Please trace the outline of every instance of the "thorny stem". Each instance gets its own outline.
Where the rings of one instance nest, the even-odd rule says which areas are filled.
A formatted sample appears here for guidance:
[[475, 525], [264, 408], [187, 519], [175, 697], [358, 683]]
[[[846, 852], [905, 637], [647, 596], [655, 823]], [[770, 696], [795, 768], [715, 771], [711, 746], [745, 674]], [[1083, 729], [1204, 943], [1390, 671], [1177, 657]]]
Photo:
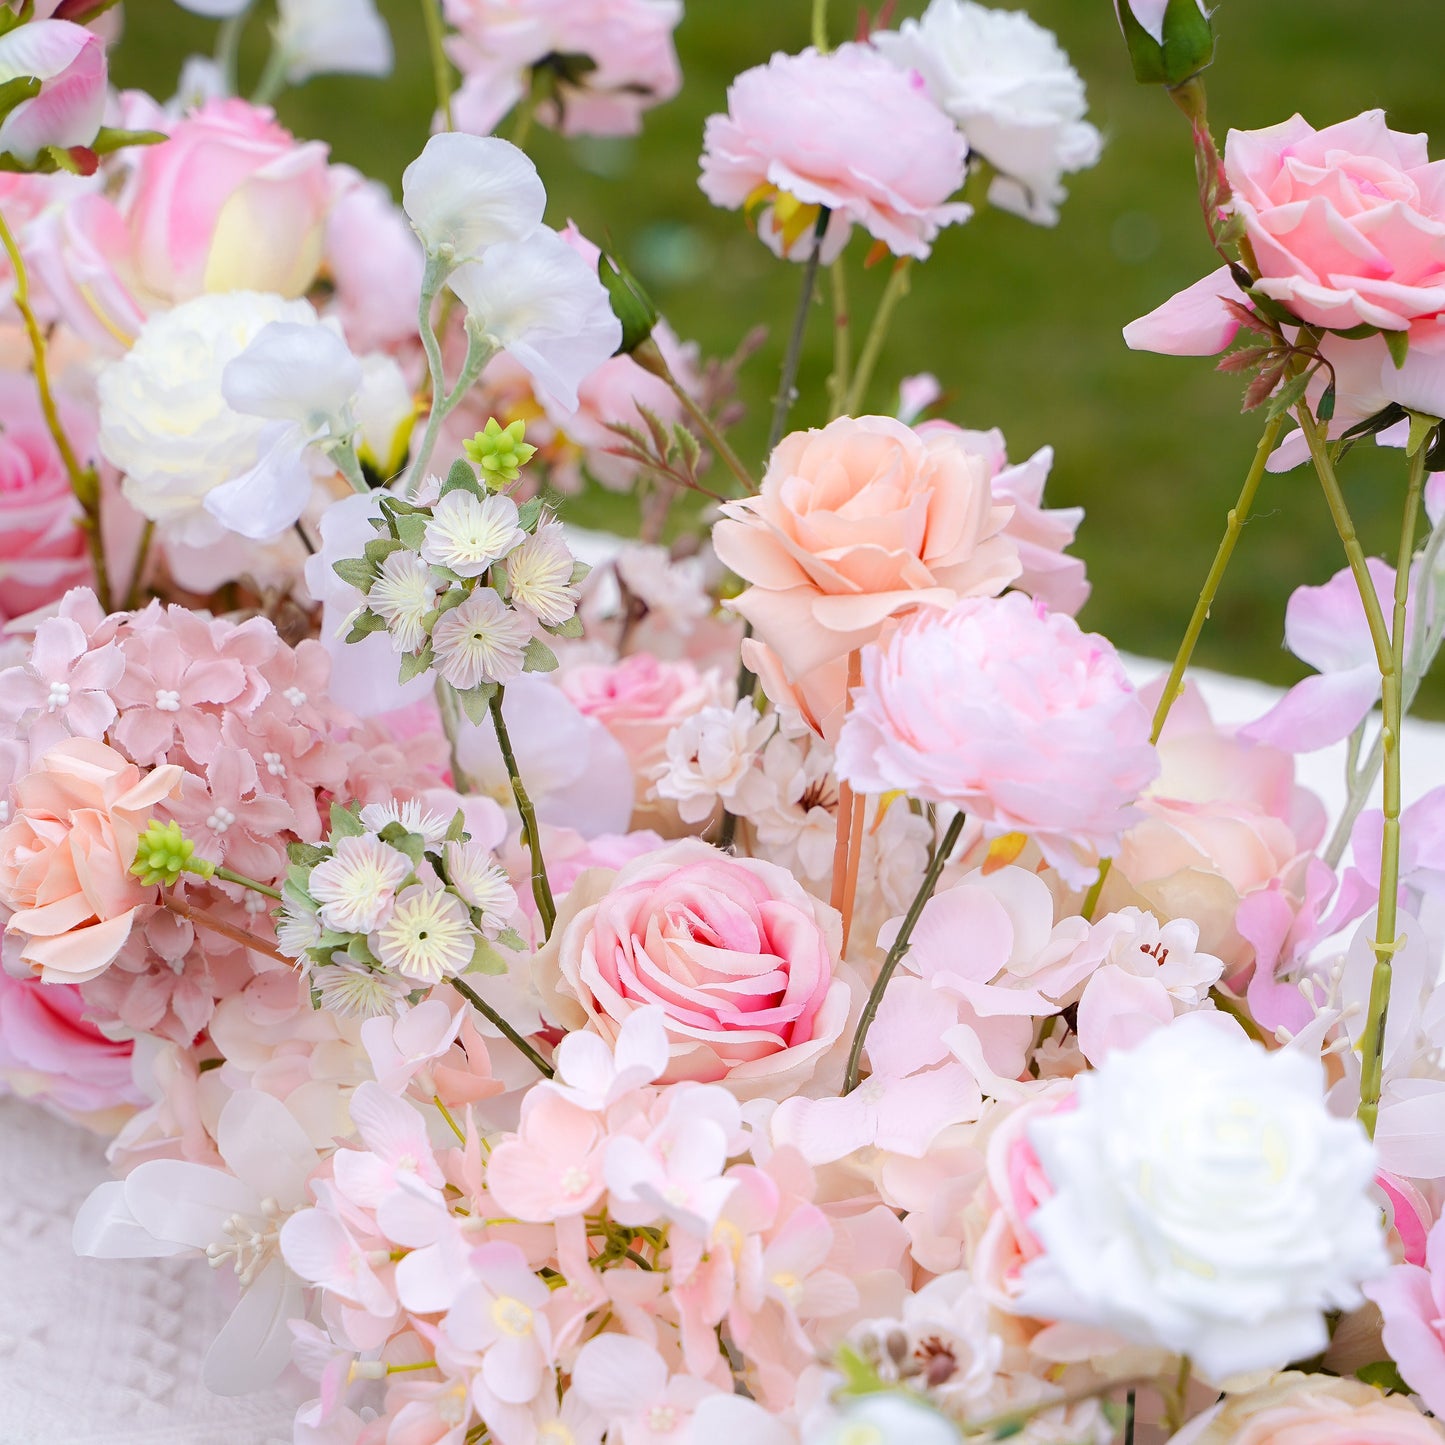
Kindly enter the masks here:
[[781, 371], [779, 387], [776, 395], [766, 450], [769, 457], [783, 436], [793, 403], [804, 338], [815, 291], [823, 242], [831, 214], [827, 207], [821, 207], [814, 230], [812, 246], [804, 266], [803, 278], [799, 301]]
[[29, 278], [19, 247], [4, 217], [0, 214], [0, 241], [9, 259], [14, 277], [13, 300], [21, 316], [31, 348], [33, 369], [43, 416], [82, 511], [81, 525], [86, 537], [95, 576], [97, 596], [104, 610], [110, 612], [112, 603], [109, 580], [101, 532], [99, 477], [94, 468], [82, 466], [61, 421], [49, 380], [46, 340], [30, 303]]
[[445, 52], [443, 23], [438, 0], [421, 0], [424, 25], [426, 30], [438, 110], [442, 118], [444, 129], [449, 132], [454, 129], [452, 106], [452, 88], [450, 66]]
[[535, 811], [521, 778], [503, 715], [504, 687], [498, 686], [489, 704], [497, 738], [522, 823], [524, 838], [531, 857], [533, 894], [544, 929], [544, 936], [550, 938], [556, 919], [556, 909], [546, 870]]
[[860, 353], [858, 364], [853, 376], [843, 413], [856, 416], [863, 403], [885, 340], [896, 307], [910, 289], [910, 258], [905, 257], [896, 261]]
[[1397, 931], [1399, 858], [1401, 683], [1404, 646], [1404, 616], [1414, 532], [1423, 482], [1426, 445], [1420, 444], [1410, 460], [1410, 473], [1402, 531], [1403, 569], [1397, 579], [1395, 604], [1396, 634], [1393, 641], [1326, 443], [1325, 431], [1303, 402], [1296, 412], [1356, 584], [1369, 627], [1381, 678], [1383, 758], [1383, 821], [1374, 967], [1365, 1024], [1359, 1046], [1361, 1057], [1361, 1092], [1358, 1116], [1373, 1137], [1382, 1083], [1383, 1043], [1393, 971], [1393, 958], [1401, 944]]
[[250, 933], [204, 911], [193, 907], [175, 894], [163, 893], [161, 901], [167, 909], [197, 926], [227, 938], [247, 949], [273, 958], [293, 969], [296, 965], [296, 960], [280, 952], [274, 947]]
[[[1185, 631], [1155, 711], [1151, 732], [1151, 743], [1158, 743], [1174, 704], [1182, 694], [1185, 676], [1242, 532], [1250, 517], [1254, 501], [1285, 420], [1281, 414], [1266, 425], [1235, 506], [1228, 512], [1225, 530]], [[1086, 896], [1080, 912], [1087, 921], [1092, 918], [1112, 866], [1112, 859], [1101, 860], [1098, 877]]]
[[858, 1086], [863, 1051], [868, 1031], [876, 1015], [888, 983], [908, 948], [912, 933], [963, 830], [965, 817], [962, 812], [955, 814], [931, 860], [927, 870], [864, 1006], [850, 1050], [842, 1094], [850, 1093]]
[[527, 1040], [479, 995], [459, 977], [452, 977], [447, 981], [533, 1064], [544, 1077], [552, 1078], [555, 1071]]

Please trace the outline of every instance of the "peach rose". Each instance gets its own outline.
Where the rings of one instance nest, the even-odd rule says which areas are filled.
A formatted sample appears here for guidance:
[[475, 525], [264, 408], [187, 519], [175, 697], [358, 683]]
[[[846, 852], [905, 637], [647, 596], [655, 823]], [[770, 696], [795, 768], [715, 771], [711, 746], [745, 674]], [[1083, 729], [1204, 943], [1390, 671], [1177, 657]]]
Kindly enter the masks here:
[[1291, 1372], [1279, 1375], [1263, 1387], [1231, 1398], [1201, 1428], [1197, 1420], [1175, 1436], [1171, 1445], [1441, 1445], [1445, 1432], [1402, 1395], [1389, 1396], [1356, 1380]]
[[996, 595], [1021, 572], [1016, 544], [1003, 534], [1013, 508], [994, 500], [987, 463], [947, 432], [922, 437], [891, 417], [838, 418], [821, 430], [793, 433], [773, 452], [759, 495], [726, 504], [712, 537], [719, 559], [751, 585], [730, 605], [750, 622], [759, 636], [745, 645], [745, 654], [776, 700], [779, 678], [798, 691], [804, 713], [821, 731], [833, 733], [842, 706], [848, 653], [878, 638], [889, 619], [918, 606], [948, 607], [962, 597]]
[[590, 1028], [611, 1043], [632, 1011], [651, 1005], [662, 1006], [672, 1052], [664, 1083], [688, 1079], [722, 1083], [741, 1097], [787, 1097], [811, 1078], [822, 1059], [842, 1038], [850, 1010], [851, 986], [835, 976], [842, 927], [837, 912], [809, 896], [787, 871], [762, 861], [732, 857], [699, 840], [685, 839], [637, 858], [617, 872], [600, 869], [584, 873], [563, 901], [552, 937], [532, 961], [545, 1016], [567, 1030]]
[[70, 738], [47, 751], [14, 787], [15, 810], [0, 834], [0, 904], [14, 912], [6, 928], [26, 938], [20, 956], [45, 982], [80, 983], [98, 976], [114, 960], [129, 935], [139, 908], [154, 899], [155, 889], [143, 887], [130, 872], [140, 838], [156, 805], [177, 792], [185, 770], [175, 765], [158, 766], [146, 774], [106, 744], [88, 738]]

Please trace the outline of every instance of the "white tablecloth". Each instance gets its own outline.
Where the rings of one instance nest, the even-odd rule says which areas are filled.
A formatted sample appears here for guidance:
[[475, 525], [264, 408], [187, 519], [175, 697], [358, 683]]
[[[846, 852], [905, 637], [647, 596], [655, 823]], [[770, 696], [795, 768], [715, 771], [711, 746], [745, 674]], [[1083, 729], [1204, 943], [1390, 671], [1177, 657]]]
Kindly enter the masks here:
[[[200, 1361], [228, 1312], [203, 1261], [104, 1261], [75, 1259], [70, 1248], [70, 1219], [92, 1186], [108, 1176], [100, 1140], [20, 1101], [0, 1101], [0, 1445], [289, 1445], [295, 1398], [290, 1387], [240, 1401], [210, 1396], [199, 1383]], [[1445, 782], [1445, 725], [1408, 723], [1405, 744], [1407, 800]], [[1260, 715], [1279, 694], [1259, 683], [1211, 674], [1196, 674], [1218, 722], [1239, 723]], [[1301, 780], [1318, 790], [1334, 813], [1343, 798], [1340, 748], [1300, 759]], [[1131, 672], [1141, 684], [1162, 670], [1156, 662], [1130, 661]]]

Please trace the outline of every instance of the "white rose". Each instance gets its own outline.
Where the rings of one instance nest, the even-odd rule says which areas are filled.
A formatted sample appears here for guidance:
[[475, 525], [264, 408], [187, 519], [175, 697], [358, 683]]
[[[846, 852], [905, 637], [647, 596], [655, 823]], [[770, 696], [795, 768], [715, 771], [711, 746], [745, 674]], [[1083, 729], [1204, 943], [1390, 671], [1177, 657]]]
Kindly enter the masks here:
[[107, 366], [99, 376], [100, 421], [99, 446], [104, 457], [124, 473], [123, 494], [142, 515], [165, 526], [172, 541], [201, 546], [221, 539], [225, 530], [204, 508], [205, 497], [215, 488], [256, 465], [269, 419], [239, 413], [226, 403], [222, 389], [222, 372], [270, 322], [316, 324], [316, 313], [308, 303], [265, 293], [241, 291], [202, 295], [149, 319], [128, 354]]
[[1084, 120], [1087, 107], [1084, 85], [1054, 35], [1022, 12], [992, 9], [969, 0], [932, 0], [921, 20], [905, 20], [897, 32], [879, 32], [873, 42], [895, 65], [921, 73], [938, 105], [957, 123], [972, 150], [998, 170], [988, 195], [991, 203], [1039, 224], [1054, 225], [1058, 218], [1057, 207], [1066, 195], [1060, 176], [1096, 164], [1102, 147], [1098, 131]]
[[1078, 1108], [1037, 1119], [1027, 1130], [1054, 1193], [1027, 1221], [1046, 1252], [1022, 1271], [1019, 1313], [1109, 1327], [1127, 1338], [1190, 1357], [1199, 1373], [1216, 1382], [1245, 1371], [1275, 1369], [1320, 1352], [1329, 1341], [1323, 1313], [1360, 1304], [1358, 1285], [1387, 1266], [1379, 1209], [1369, 1196], [1375, 1171], [1374, 1151], [1358, 1121], [1328, 1114], [1319, 1062], [1297, 1050], [1265, 1051], [1218, 1016], [1190, 1013], [1130, 1050], [1111, 1052], [1099, 1069], [1078, 1079]]

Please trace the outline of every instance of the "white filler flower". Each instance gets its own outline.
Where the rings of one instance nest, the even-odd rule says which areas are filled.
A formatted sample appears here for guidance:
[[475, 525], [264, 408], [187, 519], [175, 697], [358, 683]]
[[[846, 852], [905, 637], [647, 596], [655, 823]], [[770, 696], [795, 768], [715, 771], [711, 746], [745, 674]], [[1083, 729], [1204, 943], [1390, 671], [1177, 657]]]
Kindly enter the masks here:
[[1217, 1018], [1193, 1013], [1152, 1034], [1135, 1049], [1110, 1053], [1101, 1068], [1078, 1079], [1077, 1108], [1037, 1119], [1028, 1132], [1054, 1193], [1027, 1221], [1046, 1251], [1023, 1271], [1020, 1313], [1109, 1327], [1127, 1338], [1189, 1356], [1198, 1372], [1216, 1383], [1241, 1372], [1279, 1367], [1318, 1354], [1329, 1342], [1323, 1312], [1360, 1305], [1359, 1285], [1387, 1265], [1379, 1207], [1368, 1197], [1375, 1171], [1374, 1152], [1359, 1122], [1328, 1113], [1318, 1061], [1290, 1048], [1269, 1052]]

